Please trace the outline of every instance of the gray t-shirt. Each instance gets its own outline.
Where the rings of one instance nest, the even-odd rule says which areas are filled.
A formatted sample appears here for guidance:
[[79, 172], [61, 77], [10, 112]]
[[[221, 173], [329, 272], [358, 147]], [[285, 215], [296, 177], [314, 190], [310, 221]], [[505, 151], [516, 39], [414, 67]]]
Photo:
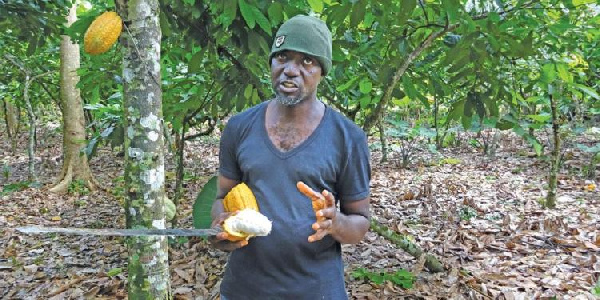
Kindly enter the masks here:
[[326, 106], [324, 117], [313, 133], [303, 142], [295, 148], [286, 152], [279, 151], [269, 139], [265, 126], [265, 113], [268, 102], [264, 102], [231, 118], [223, 131], [220, 147], [220, 174], [230, 179], [245, 182], [254, 193], [261, 212], [273, 222], [272, 232], [268, 236], [251, 238], [248, 245], [231, 253], [221, 286], [221, 292], [228, 300], [251, 299], [305, 299], [309, 300], [322, 299], [347, 299], [340, 244], [329, 235], [317, 242], [309, 243], [306, 239], [315, 232], [310, 227], [316, 221], [311, 201], [297, 190], [296, 183], [301, 180], [316, 191], [330, 190], [338, 201], [349, 202], [364, 199], [369, 195], [370, 169], [368, 148], [364, 132], [344, 116]]

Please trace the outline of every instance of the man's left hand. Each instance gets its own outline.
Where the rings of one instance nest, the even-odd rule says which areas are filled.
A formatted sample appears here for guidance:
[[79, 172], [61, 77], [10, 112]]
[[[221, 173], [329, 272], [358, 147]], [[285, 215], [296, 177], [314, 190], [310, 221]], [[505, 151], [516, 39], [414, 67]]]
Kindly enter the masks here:
[[[337, 220], [338, 214], [333, 194], [326, 190], [320, 192], [325, 201], [325, 208], [316, 211], [317, 222], [313, 223], [312, 228], [317, 232], [308, 237], [308, 242], [313, 242], [318, 241], [322, 239], [326, 236], [333, 233], [337, 230]], [[312, 201], [315, 201], [314, 197]]]

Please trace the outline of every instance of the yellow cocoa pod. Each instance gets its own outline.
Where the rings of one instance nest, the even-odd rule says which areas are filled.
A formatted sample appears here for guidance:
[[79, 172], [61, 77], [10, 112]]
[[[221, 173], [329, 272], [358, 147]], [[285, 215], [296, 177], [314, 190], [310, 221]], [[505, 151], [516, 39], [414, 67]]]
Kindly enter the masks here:
[[244, 183], [240, 183], [233, 188], [225, 197], [223, 203], [224, 203], [224, 207], [227, 212], [233, 212], [249, 208], [259, 212], [259, 210], [256, 199], [253, 193], [248, 186]]
[[228, 233], [230, 241], [234, 241], [247, 240], [255, 236], [265, 236], [269, 234], [272, 227], [272, 223], [266, 216], [255, 210], [250, 208], [246, 208], [235, 213], [226, 219], [223, 224], [224, 231]]
[[107, 51], [117, 41], [122, 29], [122, 19], [114, 12], [105, 12], [95, 19], [88, 28], [84, 36], [84, 51], [89, 54], [94, 55], [101, 54]]

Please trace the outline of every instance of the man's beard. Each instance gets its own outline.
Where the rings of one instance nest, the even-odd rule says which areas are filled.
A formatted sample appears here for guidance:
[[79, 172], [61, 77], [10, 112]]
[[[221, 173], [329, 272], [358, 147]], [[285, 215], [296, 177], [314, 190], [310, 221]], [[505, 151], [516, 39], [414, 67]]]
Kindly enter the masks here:
[[281, 104], [289, 107], [294, 106], [301, 102], [303, 98], [302, 95], [294, 96], [288, 96], [277, 93], [276, 92], [275, 100]]
[[294, 106], [298, 104], [304, 100], [307, 96], [306, 90], [302, 87], [299, 87], [299, 89], [295, 96], [288, 96], [286, 95], [282, 92], [278, 90], [276, 86], [273, 86], [273, 90], [275, 91], [275, 100], [281, 104], [288, 107]]

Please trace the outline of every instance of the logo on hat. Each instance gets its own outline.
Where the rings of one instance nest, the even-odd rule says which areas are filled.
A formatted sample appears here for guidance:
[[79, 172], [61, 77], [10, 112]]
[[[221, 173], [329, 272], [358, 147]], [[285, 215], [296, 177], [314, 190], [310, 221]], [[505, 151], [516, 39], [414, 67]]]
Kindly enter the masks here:
[[276, 47], [280, 47], [284, 42], [286, 36], [284, 35], [280, 36], [278, 36], [275, 41], [275, 45]]

